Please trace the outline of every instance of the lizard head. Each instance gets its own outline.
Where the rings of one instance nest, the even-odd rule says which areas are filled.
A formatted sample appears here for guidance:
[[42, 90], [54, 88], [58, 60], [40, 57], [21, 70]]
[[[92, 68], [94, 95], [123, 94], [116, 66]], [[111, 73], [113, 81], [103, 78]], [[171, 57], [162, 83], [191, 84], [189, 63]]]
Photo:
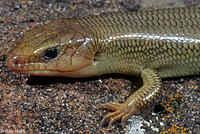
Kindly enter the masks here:
[[93, 76], [93, 74], [96, 74], [95, 66], [93, 60], [97, 48], [93, 45], [94, 41], [86, 35], [91, 31], [87, 27], [83, 27], [74, 19], [59, 19], [50, 23], [38, 28], [32, 30], [27, 33], [24, 37], [21, 43], [13, 50], [9, 54], [6, 60], [7, 66], [12, 70], [18, 73], [46, 76], [59, 76], [76, 77], [80, 77]]

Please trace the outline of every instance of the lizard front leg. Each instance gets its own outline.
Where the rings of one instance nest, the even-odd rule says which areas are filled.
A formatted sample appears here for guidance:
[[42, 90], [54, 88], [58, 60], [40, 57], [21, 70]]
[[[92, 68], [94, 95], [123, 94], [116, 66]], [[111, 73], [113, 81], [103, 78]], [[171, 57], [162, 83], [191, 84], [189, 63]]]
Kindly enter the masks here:
[[143, 85], [140, 89], [135, 92], [123, 103], [122, 104], [111, 102], [104, 105], [105, 108], [108, 108], [115, 111], [115, 112], [107, 114], [102, 120], [101, 123], [102, 123], [106, 122], [104, 121], [110, 118], [110, 120], [108, 128], [110, 128], [112, 124], [116, 121], [120, 119], [122, 119], [122, 126], [123, 126], [125, 121], [133, 115], [137, 113], [143, 108], [156, 100], [160, 94], [161, 88], [162, 82], [161, 84], [161, 79], [155, 70], [153, 70], [149, 68], [146, 68], [141, 71], [141, 76], [143, 80]]

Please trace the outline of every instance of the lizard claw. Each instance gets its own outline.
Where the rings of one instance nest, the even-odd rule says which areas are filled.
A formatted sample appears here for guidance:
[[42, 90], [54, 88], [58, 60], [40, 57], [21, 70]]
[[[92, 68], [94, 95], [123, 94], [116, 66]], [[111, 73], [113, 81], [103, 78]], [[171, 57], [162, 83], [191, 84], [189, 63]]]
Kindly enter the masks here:
[[111, 125], [116, 121], [122, 119], [122, 127], [124, 127], [124, 123], [131, 115], [132, 117], [132, 115], [129, 110], [130, 108], [127, 104], [123, 103], [122, 104], [112, 102], [105, 104], [104, 107], [112, 110], [116, 112], [113, 112], [108, 114], [102, 119], [101, 124], [103, 124], [106, 120], [110, 118], [110, 123], [109, 121], [108, 129], [110, 129]]

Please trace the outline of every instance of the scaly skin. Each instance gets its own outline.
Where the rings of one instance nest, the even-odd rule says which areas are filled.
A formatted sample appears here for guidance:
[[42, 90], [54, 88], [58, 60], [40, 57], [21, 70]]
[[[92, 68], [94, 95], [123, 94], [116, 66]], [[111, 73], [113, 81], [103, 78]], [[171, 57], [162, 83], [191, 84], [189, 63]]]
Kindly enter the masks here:
[[174, 9], [150, 10], [143, 10], [138, 12], [128, 13], [120, 13], [80, 18], [75, 18], [59, 19], [41, 27], [32, 30], [27, 33], [22, 41], [9, 55], [6, 62], [8, 66], [14, 71], [20, 73], [35, 75], [78, 77], [86, 77], [111, 73], [119, 73], [131, 75], [141, 76], [144, 84], [141, 88], [132, 95], [122, 104], [116, 103], [105, 103], [105, 107], [116, 111], [105, 116], [101, 123], [110, 118], [109, 128], [116, 120], [122, 119], [122, 123], [134, 114], [138, 112], [144, 107], [153, 102], [159, 95], [161, 87], [161, 78], [182, 76], [191, 75], [200, 75], [200, 8], [176, 8]]

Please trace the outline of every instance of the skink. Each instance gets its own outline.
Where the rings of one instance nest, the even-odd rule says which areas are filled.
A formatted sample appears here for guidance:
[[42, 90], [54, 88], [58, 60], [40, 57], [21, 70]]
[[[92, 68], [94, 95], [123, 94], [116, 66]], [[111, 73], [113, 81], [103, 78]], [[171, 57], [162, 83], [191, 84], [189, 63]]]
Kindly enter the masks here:
[[117, 120], [122, 119], [122, 124], [134, 114], [138, 113], [143, 108], [156, 100], [160, 93], [162, 86], [161, 78], [191, 75], [200, 75], [200, 8], [173, 8], [171, 9], [159, 9], [161, 10], [147, 9], [138, 12], [120, 13], [116, 13], [104, 15], [80, 18], [64, 18], [55, 20], [48, 24], [30, 31], [25, 35], [20, 45], [10, 52], [6, 61], [8, 67], [14, 71], [19, 73], [35, 75], [77, 77], [87, 77], [111, 73], [118, 73], [139, 76], [143, 78], [143, 86], [135, 92], [122, 104], [112, 102], [103, 105], [115, 112], [107, 114], [103, 119], [101, 123], [110, 118], [109, 127]]

